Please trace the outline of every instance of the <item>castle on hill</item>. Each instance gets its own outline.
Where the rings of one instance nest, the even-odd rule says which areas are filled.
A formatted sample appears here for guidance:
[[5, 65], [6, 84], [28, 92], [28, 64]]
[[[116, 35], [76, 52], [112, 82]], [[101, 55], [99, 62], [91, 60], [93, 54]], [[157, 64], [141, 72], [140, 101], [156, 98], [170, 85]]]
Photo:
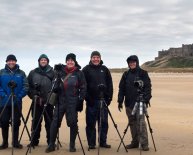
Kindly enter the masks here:
[[168, 56], [169, 57], [186, 57], [193, 56], [193, 44], [186, 44], [188, 45], [182, 44], [182, 47], [176, 48], [170, 48], [167, 50], [158, 51], [158, 57], [155, 58], [155, 60]]

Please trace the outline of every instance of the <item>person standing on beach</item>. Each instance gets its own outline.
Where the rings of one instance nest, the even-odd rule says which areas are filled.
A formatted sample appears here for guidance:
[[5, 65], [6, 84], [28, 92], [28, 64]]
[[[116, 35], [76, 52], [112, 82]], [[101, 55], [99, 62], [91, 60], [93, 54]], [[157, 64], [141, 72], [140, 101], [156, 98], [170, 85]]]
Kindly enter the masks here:
[[[145, 102], [148, 107], [148, 105], [152, 96], [151, 95], [151, 81], [148, 75], [147, 71], [144, 70], [140, 68], [139, 63], [138, 57], [136, 55], [132, 55], [127, 58], [127, 61], [129, 69], [123, 73], [122, 77], [119, 84], [118, 103], [118, 108], [120, 112], [123, 107], [123, 102], [125, 102], [126, 113], [129, 121], [130, 129], [131, 134], [132, 138], [131, 144], [127, 145], [126, 147], [127, 149], [138, 148], [139, 146], [139, 139], [140, 141], [139, 133], [140, 132], [139, 127], [139, 114], [136, 113], [133, 117], [132, 112], [132, 111], [134, 107], [137, 100], [138, 94], [139, 96], [138, 88], [134, 85], [134, 81], [141, 80], [143, 81], [142, 94], [143, 92], [144, 104]], [[142, 117], [142, 125], [141, 142], [140, 142], [143, 150], [147, 151], [149, 150], [148, 143], [148, 137], [146, 125], [144, 117]]]
[[[23, 97], [25, 97], [28, 91], [28, 84], [26, 76], [24, 72], [20, 69], [16, 59], [15, 55], [11, 54], [7, 56], [5, 68], [0, 70], [0, 113], [1, 115], [0, 122], [2, 130], [2, 136], [3, 142], [1, 146], [0, 144], [0, 150], [2, 150], [8, 148], [8, 143], [9, 127], [10, 121], [13, 121], [13, 134], [13, 138], [12, 145], [13, 147], [18, 149], [22, 149], [24, 147], [19, 143], [18, 139], [19, 133], [19, 128], [21, 124], [21, 120], [20, 119], [22, 115], [22, 101]], [[12, 88], [14, 92], [13, 103], [13, 110], [12, 107], [12, 101], [10, 97], [10, 96], [12, 92]], [[13, 115], [14, 120], [11, 120], [12, 116], [12, 110], [14, 111], [14, 117]]]
[[97, 120], [99, 125], [100, 116], [100, 112], [102, 113], [103, 117], [102, 116], [101, 128], [100, 143], [100, 147], [107, 148], [111, 148], [111, 145], [107, 144], [108, 121], [108, 113], [107, 109], [103, 104], [102, 111], [100, 111], [100, 93], [99, 85], [102, 85], [101, 84], [105, 86], [104, 94], [104, 98], [107, 105], [109, 106], [112, 100], [113, 92], [113, 84], [111, 74], [109, 70], [106, 66], [102, 65], [104, 63], [101, 59], [101, 54], [97, 51], [93, 51], [91, 54], [89, 65], [85, 66], [82, 70], [85, 76], [87, 83], [87, 94], [85, 99], [86, 101], [86, 132], [89, 149], [95, 149], [96, 141], [96, 121], [97, 123]]
[[[32, 117], [34, 117], [32, 123], [32, 136], [33, 138], [31, 143], [31, 147], [38, 146], [40, 136], [42, 119], [41, 117], [44, 107], [45, 103], [46, 104], [49, 92], [51, 89], [52, 85], [52, 81], [54, 78], [54, 72], [53, 68], [49, 65], [49, 59], [47, 55], [45, 54], [41, 54], [38, 60], [38, 67], [34, 69], [29, 73], [28, 78], [29, 86], [29, 90], [28, 94], [29, 96], [32, 100], [31, 111], [32, 109]], [[53, 116], [53, 105], [49, 104], [47, 104], [44, 114], [45, 126], [46, 131], [47, 143], [49, 146], [50, 127]]]
[[50, 129], [50, 140], [49, 145], [45, 151], [47, 153], [49, 153], [55, 151], [55, 141], [57, 136], [58, 130], [61, 125], [62, 120], [65, 113], [66, 118], [67, 126], [70, 127], [70, 138], [69, 151], [72, 152], [76, 152], [75, 142], [78, 131], [78, 112], [81, 112], [83, 109], [83, 103], [86, 93], [86, 81], [84, 75], [80, 69], [81, 68], [76, 60], [76, 55], [72, 53], [69, 53], [66, 57], [66, 65], [58, 65], [60, 77], [57, 82], [56, 86], [54, 90], [58, 95], [58, 104], [55, 105], [53, 120]]

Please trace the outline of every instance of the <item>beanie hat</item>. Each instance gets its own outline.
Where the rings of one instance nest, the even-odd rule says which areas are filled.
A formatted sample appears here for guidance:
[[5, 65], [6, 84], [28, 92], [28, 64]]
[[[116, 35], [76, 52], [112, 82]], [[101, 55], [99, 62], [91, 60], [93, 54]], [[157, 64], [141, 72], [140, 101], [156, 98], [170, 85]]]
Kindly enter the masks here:
[[127, 61], [128, 64], [130, 61], [134, 61], [138, 63], [139, 63], [138, 57], [136, 55], [132, 55], [128, 57], [126, 61]]
[[75, 62], [75, 66], [79, 69], [81, 69], [81, 67], [76, 60], [76, 55], [72, 53], [69, 53], [66, 57], [66, 62], [70, 59], [71, 59]]
[[49, 64], [49, 59], [47, 55], [45, 54], [41, 54], [38, 60], [38, 62], [43, 58], [47, 59], [47, 60]]
[[67, 61], [67, 60], [72, 59], [75, 63], [76, 61], [76, 55], [72, 53], [69, 53], [66, 57], [66, 63]]
[[97, 51], [93, 51], [91, 54], [91, 58], [94, 56], [99, 56], [101, 59], [101, 54]]
[[12, 60], [17, 62], [17, 60], [15, 56], [16, 55], [11, 54], [7, 56], [6, 61], [6, 62]]

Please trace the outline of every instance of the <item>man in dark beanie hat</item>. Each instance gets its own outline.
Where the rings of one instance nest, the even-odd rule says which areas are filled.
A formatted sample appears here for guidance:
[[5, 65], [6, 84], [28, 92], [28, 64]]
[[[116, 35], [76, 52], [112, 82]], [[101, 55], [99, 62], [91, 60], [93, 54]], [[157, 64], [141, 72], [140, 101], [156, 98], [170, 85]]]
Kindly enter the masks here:
[[94, 56], [99, 56], [101, 59], [101, 54], [97, 51], [93, 51], [91, 54], [91, 58]]
[[[126, 61], [127, 61], [129, 69], [123, 73], [122, 77], [119, 84], [118, 103], [118, 108], [120, 112], [123, 107], [123, 102], [125, 102], [126, 113], [129, 120], [131, 135], [132, 135], [132, 139], [131, 144], [127, 145], [126, 147], [127, 149], [138, 148], [140, 143], [142, 148], [145, 152], [149, 150], [148, 143], [148, 138], [146, 125], [144, 117], [144, 115], [141, 120], [142, 122], [142, 132], [143, 133], [139, 133], [139, 116], [137, 113], [133, 116], [132, 111], [134, 107], [137, 100], [138, 94], [138, 88], [134, 86], [134, 81], [138, 80], [142, 80], [144, 84], [142, 91], [144, 95], [144, 103], [148, 104], [150, 102], [151, 96], [151, 81], [148, 75], [147, 71], [144, 70], [140, 68], [139, 63], [138, 57], [136, 55], [132, 55], [128, 57]], [[141, 138], [139, 135], [141, 134]]]
[[18, 62], [17, 61], [17, 60], [15, 56], [16, 55], [11, 54], [7, 56], [6, 61], [6, 62], [10, 61], [10, 60]]
[[[26, 96], [28, 89], [28, 83], [24, 71], [20, 70], [19, 66], [20, 65], [16, 64], [17, 60], [15, 56], [11, 54], [11, 55], [7, 55], [5, 68], [0, 70], [0, 114], [4, 108], [4, 110], [1, 116], [0, 121], [1, 126], [2, 130], [2, 134], [3, 142], [1, 146], [0, 145], [0, 150], [5, 149], [8, 147], [8, 140], [9, 126], [12, 116], [12, 110], [14, 110], [14, 125], [11, 127], [15, 127], [13, 129], [13, 140], [12, 145], [14, 148], [21, 149], [23, 146], [19, 143], [18, 139], [19, 133], [19, 129], [21, 122], [20, 117], [21, 119], [22, 113], [22, 98]], [[13, 82], [17, 85], [14, 89], [14, 101], [13, 99], [14, 105], [14, 109], [12, 109], [12, 104], [11, 100], [9, 96], [11, 95], [11, 90], [8, 83], [11, 81]]]
[[[32, 124], [32, 133], [33, 141], [31, 144], [31, 146], [38, 146], [39, 142], [40, 135], [41, 129], [41, 124], [40, 122], [38, 126], [38, 121], [39, 121], [44, 108], [44, 104], [46, 104], [47, 99], [49, 91], [51, 90], [52, 85], [52, 81], [54, 77], [54, 73], [53, 69], [49, 64], [49, 59], [46, 54], [41, 54], [38, 60], [38, 62], [39, 66], [31, 71], [28, 76], [29, 88], [28, 96], [32, 99], [32, 106], [31, 104], [32, 110], [32, 117], [34, 116]], [[53, 117], [53, 106], [50, 104], [49, 103], [46, 107], [44, 115], [45, 125], [46, 130], [47, 142], [49, 144], [50, 129], [50, 125]], [[37, 127], [37, 129], [35, 133], [34, 132]], [[33, 110], [36, 109], [35, 111]]]
[[[113, 93], [113, 84], [111, 74], [109, 70], [106, 66], [102, 65], [103, 63], [101, 59], [101, 54], [97, 51], [93, 51], [91, 54], [89, 65], [85, 66], [82, 70], [85, 76], [87, 82], [87, 86], [86, 105], [86, 132], [89, 149], [95, 149], [96, 143], [96, 124], [97, 120], [99, 124], [100, 119], [100, 98], [101, 100], [99, 85], [102, 84], [105, 86], [104, 97], [105, 100], [107, 105], [109, 106], [111, 102]], [[107, 142], [108, 122], [108, 112], [106, 107], [101, 108], [104, 109], [102, 110], [103, 116], [101, 124], [100, 141], [100, 147], [107, 148], [111, 148], [111, 145], [108, 145]]]

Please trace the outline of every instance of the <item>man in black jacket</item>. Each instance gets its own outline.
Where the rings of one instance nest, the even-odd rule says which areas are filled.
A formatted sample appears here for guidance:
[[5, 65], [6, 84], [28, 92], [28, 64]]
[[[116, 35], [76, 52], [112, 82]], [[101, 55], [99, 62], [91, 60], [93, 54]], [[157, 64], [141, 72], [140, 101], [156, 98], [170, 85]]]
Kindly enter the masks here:
[[[29, 96], [32, 100], [32, 117], [35, 116], [35, 118], [33, 118], [32, 125], [32, 133], [33, 141], [31, 144], [33, 146], [37, 146], [39, 143], [40, 134], [41, 128], [41, 123], [38, 124], [38, 122], [40, 118], [44, 108], [44, 104], [46, 103], [49, 91], [51, 90], [52, 85], [52, 81], [54, 77], [54, 73], [53, 69], [49, 64], [49, 59], [46, 54], [41, 54], [38, 60], [39, 66], [30, 72], [28, 77], [29, 87], [29, 92], [28, 94]], [[53, 106], [50, 104], [48, 104], [45, 111], [44, 115], [45, 125], [47, 137], [47, 143], [49, 143], [50, 127], [51, 122], [53, 117]], [[36, 110], [35, 111], [35, 115], [33, 115], [34, 111], [34, 106], [36, 106]], [[37, 129], [35, 133], [33, 133], [35, 131], [36, 127], [37, 127]], [[35, 104], [35, 98], [36, 100], [36, 105]], [[35, 97], [36, 95], [37, 97], [37, 98]], [[42, 118], [41, 121], [42, 123]]]
[[[124, 72], [121, 79], [119, 84], [118, 103], [118, 108], [120, 112], [122, 108], [123, 101], [125, 102], [126, 112], [127, 116], [128, 116], [132, 138], [131, 144], [126, 146], [127, 149], [138, 148], [139, 144], [139, 122], [137, 121], [138, 117], [137, 113], [135, 116], [131, 115], [133, 109], [137, 99], [139, 93], [136, 86], [134, 86], [134, 81], [138, 80], [142, 80], [144, 84], [144, 85], [141, 91], [142, 91], [144, 100], [144, 103], [148, 104], [152, 96], [151, 95], [151, 82], [147, 72], [139, 67], [139, 61], [137, 56], [136, 55], [132, 55], [127, 58], [127, 62], [129, 67], [129, 70]], [[142, 127], [141, 142], [142, 148], [145, 152], [149, 150], [148, 143], [148, 138], [146, 124], [144, 118], [142, 121]]]
[[[87, 84], [87, 88], [86, 103], [87, 107], [86, 108], [86, 132], [89, 149], [95, 149], [96, 141], [96, 120], [97, 122], [97, 119], [99, 124], [100, 116], [100, 92], [99, 85], [102, 84], [105, 86], [104, 94], [104, 98], [108, 106], [109, 105], [110, 105], [112, 99], [113, 91], [113, 87], [112, 78], [110, 72], [106, 66], [102, 65], [103, 64], [100, 53], [97, 51], [93, 51], [91, 55], [91, 59], [89, 65], [85, 66], [82, 70], [85, 76]], [[103, 116], [101, 125], [100, 146], [106, 148], [110, 148], [111, 146], [107, 144], [106, 139], [107, 141], [108, 123], [108, 113], [107, 109], [104, 105], [103, 107], [102, 116]]]

